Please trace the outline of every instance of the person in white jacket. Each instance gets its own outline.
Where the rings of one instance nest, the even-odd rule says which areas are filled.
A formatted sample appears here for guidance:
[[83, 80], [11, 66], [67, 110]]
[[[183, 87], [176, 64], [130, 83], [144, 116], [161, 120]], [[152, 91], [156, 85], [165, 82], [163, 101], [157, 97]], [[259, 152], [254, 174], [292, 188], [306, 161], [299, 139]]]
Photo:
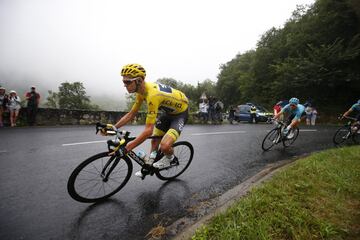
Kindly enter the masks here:
[[19, 96], [17, 95], [16, 91], [12, 90], [11, 89], [8, 104], [8, 108], [10, 112], [10, 119], [11, 127], [15, 127], [16, 125], [16, 121], [19, 114], [19, 113], [21, 106], [21, 100]]

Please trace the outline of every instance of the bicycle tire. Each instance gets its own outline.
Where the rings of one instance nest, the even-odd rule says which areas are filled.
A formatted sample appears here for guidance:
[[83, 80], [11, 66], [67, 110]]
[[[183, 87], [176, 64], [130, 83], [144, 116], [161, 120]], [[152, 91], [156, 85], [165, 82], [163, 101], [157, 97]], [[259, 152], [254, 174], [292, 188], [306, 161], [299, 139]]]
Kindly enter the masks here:
[[[271, 149], [276, 143], [274, 141], [278, 136], [279, 132], [278, 134], [278, 130], [279, 129], [275, 128], [273, 129], [268, 133], [267, 134], [264, 138], [262, 143], [262, 147], [263, 151], [267, 151]], [[270, 146], [266, 145], [267, 144], [267, 140], [269, 140], [269, 145]]]
[[176, 142], [173, 146], [174, 150], [174, 154], [177, 158], [179, 164], [171, 167], [169, 168], [159, 170], [155, 172], [156, 175], [159, 179], [164, 180], [170, 180], [174, 179], [183, 173], [189, 166], [193, 158], [194, 152], [193, 146], [188, 142], [184, 141], [179, 141], [181, 142]]
[[295, 127], [297, 128], [295, 128], [291, 131], [294, 131], [294, 136], [290, 139], [284, 138], [282, 142], [283, 142], [283, 146], [286, 147], [288, 147], [294, 143], [297, 138], [299, 134], [299, 128]]
[[359, 144], [360, 142], [360, 132], [358, 131], [352, 134], [352, 139], [355, 144]]
[[351, 130], [349, 126], [341, 126], [335, 133], [333, 139], [334, 144], [338, 146], [339, 146], [345, 142], [345, 141], [349, 138], [345, 136], [348, 136], [349, 132], [351, 133]]
[[[110, 197], [122, 189], [130, 179], [133, 167], [130, 159], [126, 158], [118, 158], [114, 156], [108, 156], [108, 152], [104, 152], [95, 155], [87, 159], [78, 165], [73, 171], [69, 178], [67, 186], [69, 195], [76, 201], [87, 203], [101, 201]], [[108, 170], [117, 162], [109, 176], [108, 181], [103, 181], [101, 174], [105, 167]], [[98, 196], [93, 196], [95, 191]], [[111, 189], [109, 191], [105, 188]]]

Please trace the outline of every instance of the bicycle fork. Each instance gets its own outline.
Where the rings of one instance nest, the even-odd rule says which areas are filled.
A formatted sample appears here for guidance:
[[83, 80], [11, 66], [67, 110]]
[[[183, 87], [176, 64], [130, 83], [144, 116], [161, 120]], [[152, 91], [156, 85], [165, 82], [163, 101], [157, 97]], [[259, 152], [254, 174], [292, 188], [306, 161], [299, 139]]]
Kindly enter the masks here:
[[[107, 161], [107, 162], [103, 168], [101, 174], [101, 176], [103, 180], [103, 182], [107, 182], [109, 178], [110, 175], [119, 162], [120, 160], [120, 158], [116, 158], [114, 157], [116, 156], [112, 157]], [[111, 163], [114, 163], [110, 166], [109, 170], [108, 168], [110, 164]], [[115, 160], [113, 159], [115, 158]], [[107, 170], [108, 169], [108, 172]]]

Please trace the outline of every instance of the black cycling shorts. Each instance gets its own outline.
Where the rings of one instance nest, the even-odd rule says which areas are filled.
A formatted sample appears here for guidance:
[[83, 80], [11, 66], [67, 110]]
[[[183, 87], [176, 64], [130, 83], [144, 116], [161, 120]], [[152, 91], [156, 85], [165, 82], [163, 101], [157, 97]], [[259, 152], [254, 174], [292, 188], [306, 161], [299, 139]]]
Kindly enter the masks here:
[[[168, 132], [171, 133], [170, 129], [176, 130], [177, 134], [175, 135], [180, 135], [181, 131], [182, 133], [183, 128], [186, 123], [188, 119], [188, 110], [184, 111], [184, 112], [174, 115], [167, 114], [165, 113], [159, 116], [156, 122], [155, 128], [154, 131], [154, 135], [159, 136], [161, 136]], [[174, 137], [175, 139], [178, 137]]]
[[[290, 125], [293, 119], [295, 118], [296, 114], [291, 114], [288, 118], [286, 122], [287, 125]], [[301, 119], [305, 116], [307, 115], [305, 114], [307, 113], [303, 112], [300, 118]]]

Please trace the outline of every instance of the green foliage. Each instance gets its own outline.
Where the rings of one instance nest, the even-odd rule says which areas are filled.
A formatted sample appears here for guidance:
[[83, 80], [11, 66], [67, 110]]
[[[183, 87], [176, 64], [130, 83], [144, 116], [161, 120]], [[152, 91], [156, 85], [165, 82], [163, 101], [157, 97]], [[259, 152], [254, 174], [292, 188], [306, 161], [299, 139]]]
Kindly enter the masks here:
[[313, 6], [298, 6], [291, 17], [281, 29], [272, 28], [262, 35], [255, 50], [240, 54], [226, 64], [222, 65], [217, 84], [217, 92], [226, 105], [236, 104], [251, 101], [259, 103], [269, 107], [274, 105], [276, 101], [296, 96], [303, 102], [310, 99], [317, 105], [325, 106], [323, 110], [333, 111], [333, 109], [326, 109], [326, 106], [346, 108], [356, 100], [360, 91], [360, 41], [360, 21], [356, 12], [360, 12], [355, 3], [343, 0], [317, 0]]
[[192, 238], [193, 240], [218, 239], [357, 239], [360, 230], [358, 224], [360, 215], [358, 209], [360, 202], [360, 150], [358, 146], [348, 148], [334, 149], [314, 154], [306, 159], [300, 160], [288, 168], [278, 173], [268, 182], [254, 189], [242, 199], [232, 206], [224, 213], [213, 218], [209, 224], [199, 229]]
[[48, 101], [45, 104], [46, 107], [53, 108], [59, 108], [58, 103], [59, 102], [58, 93], [54, 92], [50, 90], [48, 90], [48, 96], [46, 100]]
[[91, 104], [90, 97], [86, 95], [85, 88], [81, 82], [73, 82], [75, 83], [63, 82], [59, 87], [59, 92], [48, 91], [49, 95], [45, 104], [47, 106], [53, 108], [70, 109], [93, 110], [99, 110], [99, 107], [97, 105]]

